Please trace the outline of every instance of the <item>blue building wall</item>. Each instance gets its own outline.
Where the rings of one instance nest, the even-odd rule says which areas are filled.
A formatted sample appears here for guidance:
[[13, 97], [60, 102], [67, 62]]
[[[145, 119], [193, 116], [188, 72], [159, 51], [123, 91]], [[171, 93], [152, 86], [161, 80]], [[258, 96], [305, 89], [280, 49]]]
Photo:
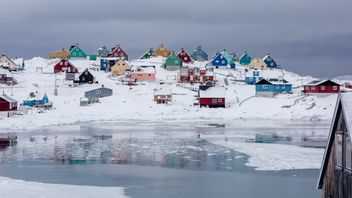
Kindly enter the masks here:
[[291, 93], [292, 91], [292, 84], [282, 84], [276, 85], [268, 84], [262, 85], [264, 84], [260, 84], [256, 85], [256, 92], [264, 92], [281, 93], [286, 92]]
[[228, 63], [226, 59], [222, 54], [218, 54], [211, 62], [213, 66], [218, 67], [225, 67], [229, 64]]
[[273, 60], [270, 56], [268, 57], [263, 61], [267, 64], [268, 69], [269, 68], [277, 68], [277, 62], [276, 64], [275, 60]]
[[27, 106], [31, 107], [38, 106], [42, 106], [49, 103], [49, 100], [46, 94], [45, 94], [41, 100], [34, 100], [36, 99], [30, 100], [26, 100], [23, 102], [23, 106]]
[[255, 76], [251, 77], [245, 77], [245, 83], [251, 85], [253, 85], [263, 79], [263, 78], [258, 76]]
[[113, 60], [101, 59], [100, 62], [100, 70], [102, 71], [106, 71], [107, 66], [108, 67], [110, 68], [109, 71], [111, 71], [111, 67], [112, 67], [116, 64], [117, 60]]

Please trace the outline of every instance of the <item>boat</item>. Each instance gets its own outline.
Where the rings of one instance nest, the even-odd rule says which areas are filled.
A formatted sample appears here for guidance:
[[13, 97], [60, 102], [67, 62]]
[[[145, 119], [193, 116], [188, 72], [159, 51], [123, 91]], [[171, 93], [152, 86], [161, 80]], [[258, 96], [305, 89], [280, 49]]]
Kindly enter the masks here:
[[17, 136], [8, 136], [6, 137], [0, 137], [0, 146], [3, 147], [14, 145], [17, 143]]

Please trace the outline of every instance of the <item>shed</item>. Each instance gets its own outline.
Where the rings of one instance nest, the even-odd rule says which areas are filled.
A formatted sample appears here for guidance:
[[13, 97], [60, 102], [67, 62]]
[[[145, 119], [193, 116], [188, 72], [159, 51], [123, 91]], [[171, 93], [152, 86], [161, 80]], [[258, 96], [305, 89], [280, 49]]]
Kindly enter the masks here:
[[105, 97], [112, 96], [113, 92], [113, 90], [108, 88], [105, 88], [103, 84], [101, 88], [100, 88], [88, 91], [85, 92], [85, 97], [89, 99], [94, 98], [92, 99], [97, 98], [101, 98]]
[[325, 198], [337, 197], [346, 198], [352, 198], [352, 127], [352, 92], [340, 93], [335, 107], [334, 115], [331, 124], [326, 148], [319, 176], [317, 188], [322, 190], [322, 197]]
[[341, 85], [331, 80], [317, 80], [309, 82], [305, 86], [304, 84], [304, 88], [303, 93], [308, 94], [330, 94], [339, 93], [340, 91], [340, 87]]
[[287, 81], [284, 79], [270, 78], [272, 79], [263, 79], [256, 83], [256, 96], [269, 97], [273, 97], [278, 94], [281, 93], [292, 93], [292, 84]]
[[83, 84], [91, 84], [95, 83], [95, 78], [87, 68], [79, 77], [79, 79], [74, 81], [74, 83]]
[[240, 57], [239, 61], [241, 65], [249, 65], [251, 63], [252, 57], [250, 56], [249, 55], [246, 50], [245, 53]]
[[6, 69], [1, 69], [0, 67], [0, 84], [5, 84], [9, 86], [11, 85], [15, 85], [19, 83], [12, 77], [12, 76], [11, 72]]
[[165, 58], [170, 56], [170, 50], [165, 47], [163, 43], [162, 43], [158, 49], [156, 50], [155, 55], [158, 56], [165, 57]]
[[119, 44], [116, 47], [112, 48], [110, 54], [109, 52], [108, 57], [116, 57], [120, 59], [128, 60], [128, 54], [123, 50]]
[[188, 54], [184, 49], [183, 47], [177, 54], [177, 56], [181, 59], [183, 63], [189, 63], [191, 62], [191, 58]]
[[17, 100], [16, 100], [5, 94], [1, 95], [0, 96], [0, 111], [13, 111], [17, 110], [18, 106], [18, 104]]
[[182, 61], [177, 55], [176, 56], [174, 52], [172, 52], [169, 57], [165, 60], [164, 67], [165, 69], [170, 70], [175, 70], [179, 69], [182, 65]]
[[85, 59], [87, 58], [87, 54], [79, 47], [79, 44], [75, 44], [77, 45], [72, 45], [70, 48], [70, 58], [80, 58]]
[[191, 54], [192, 59], [196, 61], [207, 61], [208, 59], [208, 54], [204, 51], [203, 51], [201, 46], [198, 46]]
[[221, 107], [225, 107], [225, 92], [226, 94], [225, 88], [217, 86], [211, 86], [201, 85], [200, 84], [198, 93], [199, 99], [199, 103], [200, 107], [204, 107], [203, 106], [207, 107], [216, 108]]
[[263, 58], [263, 60], [267, 65], [268, 68], [277, 68], [278, 66], [275, 60], [271, 57], [269, 53]]

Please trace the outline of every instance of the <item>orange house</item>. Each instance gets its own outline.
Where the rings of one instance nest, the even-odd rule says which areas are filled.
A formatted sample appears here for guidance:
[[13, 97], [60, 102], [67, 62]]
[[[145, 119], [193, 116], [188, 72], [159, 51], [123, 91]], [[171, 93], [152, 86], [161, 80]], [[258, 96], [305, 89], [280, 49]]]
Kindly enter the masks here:
[[155, 66], [133, 66], [130, 73], [130, 78], [134, 79], [138, 81], [155, 81], [156, 77], [156, 73]]

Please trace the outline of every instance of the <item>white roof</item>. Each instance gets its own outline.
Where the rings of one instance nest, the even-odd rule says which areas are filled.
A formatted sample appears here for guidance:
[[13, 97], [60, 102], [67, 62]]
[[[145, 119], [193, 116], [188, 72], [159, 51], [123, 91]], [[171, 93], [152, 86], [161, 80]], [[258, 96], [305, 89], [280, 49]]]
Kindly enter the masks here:
[[172, 90], [170, 89], [161, 88], [159, 89], [154, 89], [154, 95], [172, 95]]
[[10, 97], [5, 94], [1, 95], [0, 94], [0, 98], [2, 98], [8, 102], [16, 102], [18, 101]]
[[263, 57], [265, 58], [261, 59], [264, 61], [269, 57], [271, 56], [269, 55], [267, 55]]
[[17, 65], [21, 66], [23, 64], [24, 60], [23, 58], [15, 58], [17, 59], [12, 59], [13, 62]]
[[8, 71], [10, 70], [0, 68], [0, 74], [6, 74], [7, 77], [10, 77], [11, 76], [11, 72]]
[[217, 86], [213, 86], [215, 87], [210, 87], [206, 90], [201, 90], [201, 89], [199, 90], [200, 98], [225, 98], [225, 88]]
[[[152, 73], [156, 73], [156, 70], [154, 66], [132, 66], [131, 71], [133, 73], [146, 73], [150, 74]], [[141, 70], [139, 71], [136, 69], [141, 68]]]
[[349, 131], [351, 138], [352, 136], [352, 102], [352, 92], [347, 92], [345, 93], [341, 93], [341, 102], [343, 109], [344, 113], [344, 117], [346, 121], [347, 129]]

